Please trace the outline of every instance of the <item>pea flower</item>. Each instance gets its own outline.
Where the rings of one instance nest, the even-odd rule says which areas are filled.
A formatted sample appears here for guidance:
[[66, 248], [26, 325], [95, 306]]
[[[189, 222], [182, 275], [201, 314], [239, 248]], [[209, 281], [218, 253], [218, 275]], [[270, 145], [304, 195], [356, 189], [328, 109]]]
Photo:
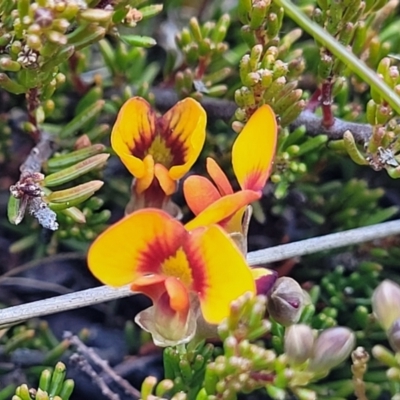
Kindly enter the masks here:
[[192, 228], [211, 223], [220, 223], [230, 233], [238, 233], [247, 234], [243, 228], [242, 221], [248, 205], [261, 197], [261, 192], [269, 176], [274, 158], [277, 139], [277, 125], [274, 112], [268, 105], [264, 105], [255, 111], [235, 141], [232, 150], [232, 166], [241, 190], [235, 193], [226, 175], [212, 158], [207, 159], [206, 168], [213, 182], [202, 176], [191, 176], [185, 180], [183, 188], [186, 201], [190, 209], [197, 216], [188, 227]]
[[177, 220], [162, 210], [152, 209], [143, 209], [128, 215], [102, 233], [92, 245], [88, 254], [88, 264], [91, 271], [101, 282], [116, 287], [130, 284], [133, 291], [143, 293], [153, 300], [153, 306], [137, 315], [135, 320], [144, 329], [152, 333], [155, 344], [162, 346], [169, 346], [187, 342], [193, 338], [198, 327], [198, 321], [202, 319], [209, 324], [219, 324], [229, 313], [231, 302], [247, 292], [255, 293], [256, 289], [254, 279], [244, 257], [221, 227], [214, 225], [189, 231]]
[[111, 143], [112, 147], [131, 174], [135, 177], [132, 187], [132, 199], [127, 208], [127, 213], [143, 208], [150, 207], [161, 208], [172, 213], [170, 197], [177, 189], [177, 181], [187, 173], [198, 157], [203, 147], [206, 134], [206, 113], [200, 104], [193, 99], [187, 98], [179, 102], [162, 116], [158, 116], [147, 101], [139, 97], [133, 97], [126, 102], [120, 110], [111, 135]]

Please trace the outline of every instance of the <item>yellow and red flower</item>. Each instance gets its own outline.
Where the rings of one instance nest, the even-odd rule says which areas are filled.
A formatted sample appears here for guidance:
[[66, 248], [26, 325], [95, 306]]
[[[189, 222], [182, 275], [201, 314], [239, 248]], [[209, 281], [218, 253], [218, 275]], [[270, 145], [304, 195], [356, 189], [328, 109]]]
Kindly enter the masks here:
[[148, 207], [163, 208], [165, 201], [176, 191], [177, 183], [190, 169], [198, 157], [203, 147], [206, 134], [206, 113], [200, 104], [193, 99], [187, 98], [179, 102], [162, 116], [158, 116], [147, 101], [139, 97], [133, 97], [122, 106], [112, 131], [111, 140], [112, 147], [129, 171], [136, 179], [133, 186], [134, 204], [130, 211], [141, 208]]
[[134, 212], [121, 220], [101, 234], [90, 248], [88, 256], [88, 265], [93, 274], [103, 283], [113, 286], [131, 285], [132, 290], [146, 294], [153, 302], [153, 307], [139, 314], [136, 320], [143, 328], [151, 332], [156, 344], [163, 346], [187, 342], [193, 337], [196, 331], [196, 320], [201, 309], [201, 315], [207, 323], [218, 324], [228, 315], [231, 302], [246, 292], [256, 293], [256, 286], [252, 273], [246, 262], [244, 257], [223, 229], [216, 225], [199, 228], [189, 232], [181, 223], [161, 210], [149, 209]]
[[264, 105], [255, 111], [235, 141], [232, 150], [232, 161], [233, 169], [241, 190], [235, 193], [226, 175], [212, 158], [207, 159], [206, 168], [213, 182], [201, 176], [191, 176], [184, 181], [184, 194], [188, 206], [197, 217], [188, 224], [189, 229], [213, 223], [219, 223], [230, 233], [242, 231], [241, 225], [246, 206], [261, 197], [261, 192], [270, 174], [277, 142], [277, 126], [275, 114], [268, 105]]

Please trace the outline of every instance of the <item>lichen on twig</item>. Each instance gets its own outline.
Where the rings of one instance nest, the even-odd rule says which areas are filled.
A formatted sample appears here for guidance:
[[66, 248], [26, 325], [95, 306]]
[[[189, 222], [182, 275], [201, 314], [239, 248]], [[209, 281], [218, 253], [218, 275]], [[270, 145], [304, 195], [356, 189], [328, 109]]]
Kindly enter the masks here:
[[35, 147], [33, 147], [25, 161], [20, 167], [20, 180], [10, 187], [11, 195], [15, 200], [17, 210], [14, 219], [14, 223], [18, 224], [23, 220], [26, 210], [37, 219], [37, 220], [43, 227], [54, 231], [58, 229], [57, 217], [55, 212], [49, 208], [47, 204], [42, 199], [43, 194], [40, 182], [44, 176], [40, 173], [43, 163], [53, 154], [54, 148], [54, 143], [52, 138], [49, 134], [42, 132], [39, 141]]

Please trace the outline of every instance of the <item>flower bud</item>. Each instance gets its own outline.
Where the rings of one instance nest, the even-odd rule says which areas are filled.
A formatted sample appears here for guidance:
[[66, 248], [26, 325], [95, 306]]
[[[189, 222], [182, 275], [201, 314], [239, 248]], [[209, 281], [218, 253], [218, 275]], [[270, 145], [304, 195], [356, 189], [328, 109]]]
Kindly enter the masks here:
[[345, 360], [351, 353], [355, 345], [355, 335], [351, 330], [345, 327], [333, 327], [322, 332], [316, 340], [314, 345], [312, 357], [308, 369], [314, 372], [321, 373], [327, 372]]
[[400, 319], [397, 319], [392, 325], [387, 333], [389, 342], [392, 348], [395, 352], [399, 352], [400, 350]]
[[305, 302], [305, 295], [301, 287], [294, 279], [287, 277], [280, 277], [276, 282], [268, 296], [268, 305], [267, 305], [269, 313], [277, 322], [285, 326], [288, 326], [297, 323], [301, 315]]
[[253, 268], [252, 267], [251, 271], [256, 283], [256, 289], [257, 295], [267, 295], [270, 291], [275, 283], [277, 279], [278, 275], [276, 271], [261, 267]]
[[302, 324], [295, 324], [286, 329], [284, 341], [284, 348], [286, 356], [288, 357], [289, 363], [296, 365], [303, 364], [306, 360], [310, 358], [312, 354], [314, 341], [314, 337], [312, 329], [308, 325]]
[[372, 306], [373, 312], [376, 318], [384, 330], [387, 331], [393, 324], [396, 320], [400, 318], [400, 286], [394, 282], [390, 280], [384, 280], [375, 290], [372, 296]]

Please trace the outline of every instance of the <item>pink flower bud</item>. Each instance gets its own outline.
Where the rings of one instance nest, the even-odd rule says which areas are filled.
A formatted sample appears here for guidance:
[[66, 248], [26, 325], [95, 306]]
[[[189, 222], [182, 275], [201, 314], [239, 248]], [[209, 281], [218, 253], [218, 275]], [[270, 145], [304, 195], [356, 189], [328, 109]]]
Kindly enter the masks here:
[[285, 333], [284, 344], [284, 349], [287, 356], [291, 364], [298, 365], [303, 364], [306, 360], [310, 358], [312, 354], [314, 341], [314, 335], [312, 329], [308, 325], [302, 324], [296, 324], [287, 328]]
[[387, 331], [392, 325], [396, 320], [400, 318], [400, 286], [394, 282], [390, 280], [384, 280], [375, 290], [372, 296], [372, 306], [373, 312], [376, 318], [384, 330]]
[[356, 340], [353, 332], [349, 329], [345, 327], [334, 327], [326, 330], [321, 333], [315, 342], [312, 355], [309, 366], [309, 370], [318, 373], [322, 373], [327, 372], [341, 363], [348, 357], [354, 348]]

